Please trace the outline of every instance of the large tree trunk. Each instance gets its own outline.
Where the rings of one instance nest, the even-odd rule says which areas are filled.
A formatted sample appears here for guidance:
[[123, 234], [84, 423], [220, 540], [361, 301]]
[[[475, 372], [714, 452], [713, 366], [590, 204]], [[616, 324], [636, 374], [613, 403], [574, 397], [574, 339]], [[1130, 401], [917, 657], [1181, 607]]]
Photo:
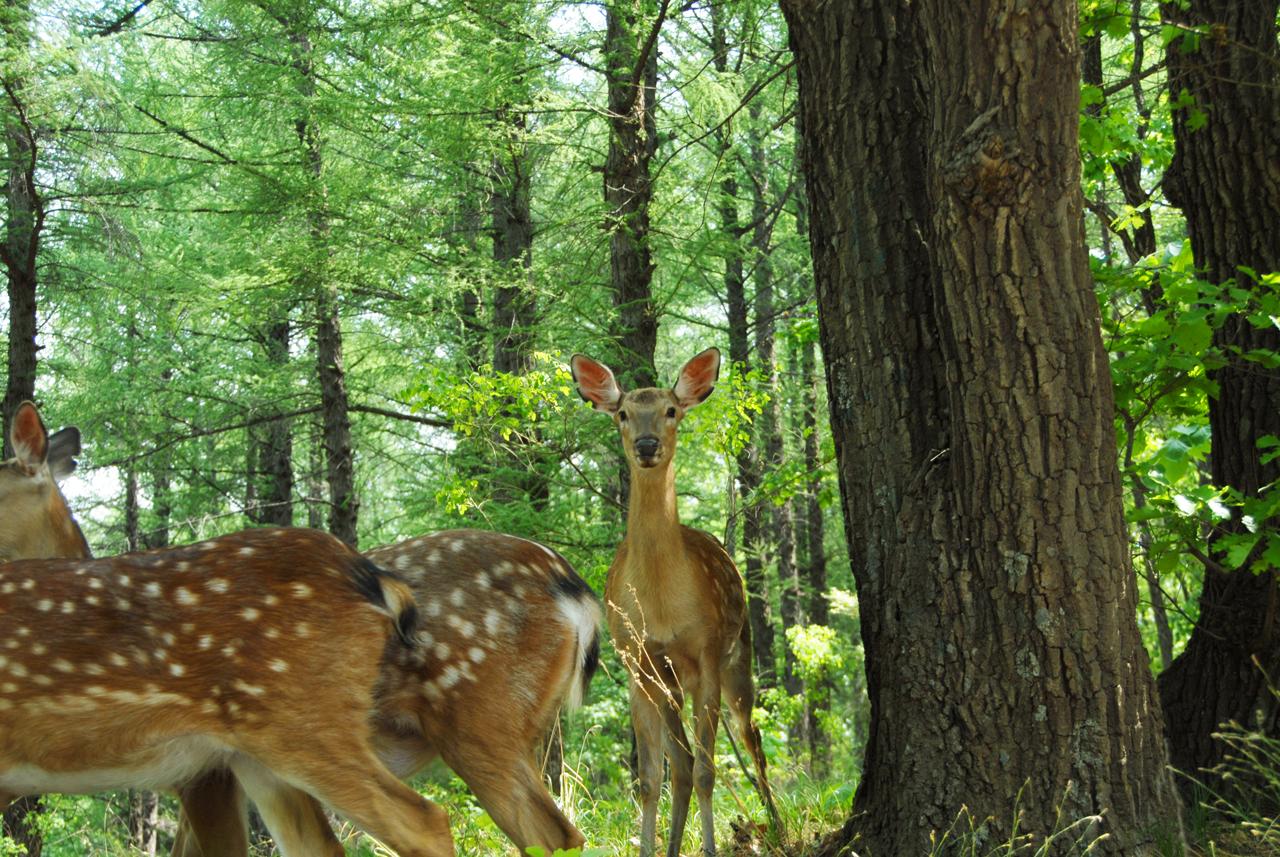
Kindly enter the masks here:
[[[1234, 278], [1242, 289], [1251, 289], [1254, 283], [1237, 268], [1245, 265], [1260, 273], [1280, 271], [1280, 107], [1280, 50], [1277, 46], [1277, 1], [1193, 0], [1161, 7], [1167, 22], [1182, 27], [1204, 27], [1198, 50], [1184, 52], [1181, 39], [1170, 44], [1167, 55], [1171, 91], [1188, 91], [1206, 122], [1197, 129], [1189, 109], [1174, 111], [1175, 157], [1164, 178], [1166, 195], [1185, 212], [1195, 261], [1208, 281], [1218, 283]], [[1193, 776], [1221, 760], [1224, 747], [1211, 736], [1228, 719], [1249, 725], [1280, 664], [1280, 634], [1273, 623], [1280, 601], [1276, 569], [1227, 571], [1212, 564], [1205, 569], [1199, 619], [1185, 650], [1159, 680], [1174, 767]], [[1214, 344], [1227, 358], [1227, 365], [1211, 374], [1219, 393], [1209, 401], [1211, 479], [1250, 498], [1280, 477], [1280, 462], [1262, 463], [1256, 442], [1265, 435], [1280, 436], [1280, 372], [1240, 356], [1255, 349], [1280, 352], [1280, 332], [1272, 325], [1257, 329], [1236, 315], [1215, 333]], [[1220, 560], [1219, 536], [1244, 530], [1238, 513], [1210, 539], [1210, 554]]]
[[[42, 201], [35, 185], [37, 147], [34, 130], [28, 117], [23, 99], [26, 83], [19, 70], [23, 64], [19, 60], [0, 72], [4, 88], [0, 95], [0, 113], [4, 121], [6, 194], [5, 233], [0, 255], [6, 270], [9, 315], [7, 380], [4, 399], [0, 409], [0, 427], [3, 431], [3, 459], [14, 455], [9, 440], [9, 420], [21, 402], [34, 398], [37, 361], [36, 320], [37, 261], [44, 216]], [[30, 11], [26, 0], [6, 0], [0, 8], [6, 50], [16, 57], [26, 57], [30, 50]]]
[[[1040, 839], [1062, 826], [1105, 811], [1094, 832], [1109, 833], [1095, 853], [1154, 854], [1156, 839], [1180, 837], [1179, 806], [1166, 765], [1154, 685], [1138, 635], [1113, 431], [1109, 376], [1083, 243], [1077, 145], [1078, 55], [1075, 4], [1054, 2], [955, 4], [945, 0], [872, 4], [783, 0], [798, 68], [811, 205], [811, 233], [831, 415], [853, 570], [857, 581], [872, 711], [865, 766], [850, 819], [826, 853], [857, 840], [860, 854], [930, 854], [932, 832], [948, 830], [964, 807], [989, 842], [1020, 832]], [[1047, 849], [1067, 852], [1074, 835]]]

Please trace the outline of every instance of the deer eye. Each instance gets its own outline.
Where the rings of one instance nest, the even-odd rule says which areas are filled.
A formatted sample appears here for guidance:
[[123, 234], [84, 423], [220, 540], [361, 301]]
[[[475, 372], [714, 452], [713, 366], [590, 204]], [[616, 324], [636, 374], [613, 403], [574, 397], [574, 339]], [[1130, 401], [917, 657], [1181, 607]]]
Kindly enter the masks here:
[[676, 407], [669, 407], [666, 414], [668, 418], [674, 418], [676, 415]]
[[628, 416], [625, 410], [620, 410], [618, 413], [618, 417], [621, 422], [625, 422], [627, 420]]

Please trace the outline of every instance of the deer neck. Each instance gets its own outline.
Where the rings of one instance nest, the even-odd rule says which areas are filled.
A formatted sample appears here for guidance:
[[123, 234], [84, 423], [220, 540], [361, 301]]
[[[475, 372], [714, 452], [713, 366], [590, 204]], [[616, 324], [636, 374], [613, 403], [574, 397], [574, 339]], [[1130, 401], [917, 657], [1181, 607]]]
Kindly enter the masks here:
[[674, 480], [674, 468], [669, 460], [664, 466], [652, 468], [630, 467], [631, 481], [627, 521], [627, 539], [633, 549], [647, 553], [649, 549], [669, 551], [674, 545], [682, 544], [681, 530], [677, 513]]

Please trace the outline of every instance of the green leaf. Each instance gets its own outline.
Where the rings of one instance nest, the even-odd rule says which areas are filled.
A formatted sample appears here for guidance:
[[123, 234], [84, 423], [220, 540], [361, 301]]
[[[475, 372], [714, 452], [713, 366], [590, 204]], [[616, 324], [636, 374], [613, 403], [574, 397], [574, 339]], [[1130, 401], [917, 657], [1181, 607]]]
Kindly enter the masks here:
[[1172, 333], [1173, 340], [1183, 352], [1197, 355], [1203, 353], [1210, 345], [1213, 335], [1213, 330], [1204, 318], [1184, 320], [1175, 327]]

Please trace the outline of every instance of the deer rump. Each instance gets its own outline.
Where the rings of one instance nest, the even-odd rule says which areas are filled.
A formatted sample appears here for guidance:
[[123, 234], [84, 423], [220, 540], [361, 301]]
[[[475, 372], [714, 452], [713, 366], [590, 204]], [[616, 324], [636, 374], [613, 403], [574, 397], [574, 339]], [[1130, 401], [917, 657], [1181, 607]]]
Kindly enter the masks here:
[[248, 531], [182, 548], [93, 560], [26, 560], [0, 566], [0, 805], [22, 794], [174, 787], [200, 771], [245, 755], [288, 777], [307, 779], [306, 764], [291, 770], [289, 744], [304, 734], [324, 735], [368, 720], [383, 662], [402, 656], [415, 629], [416, 609], [409, 590], [393, 575], [321, 532], [285, 529]]
[[[413, 588], [420, 620], [414, 649], [400, 652], [384, 667], [372, 742], [381, 761], [398, 776], [409, 777], [440, 758], [464, 780], [500, 828], [520, 847], [574, 848], [585, 840], [547, 793], [535, 755], [561, 709], [580, 705], [598, 662], [601, 612], [596, 595], [560, 554], [535, 542], [499, 533], [465, 529], [432, 534], [367, 552], [369, 559], [398, 573]], [[192, 782], [181, 792], [184, 816], [174, 848], [176, 857], [201, 855], [200, 831], [215, 831], [226, 841], [226, 830], [243, 827], [243, 797], [232, 778], [215, 771]], [[281, 804], [308, 853], [342, 853], [322, 816], [301, 794]], [[217, 853], [230, 857], [248, 853], [240, 842]]]

